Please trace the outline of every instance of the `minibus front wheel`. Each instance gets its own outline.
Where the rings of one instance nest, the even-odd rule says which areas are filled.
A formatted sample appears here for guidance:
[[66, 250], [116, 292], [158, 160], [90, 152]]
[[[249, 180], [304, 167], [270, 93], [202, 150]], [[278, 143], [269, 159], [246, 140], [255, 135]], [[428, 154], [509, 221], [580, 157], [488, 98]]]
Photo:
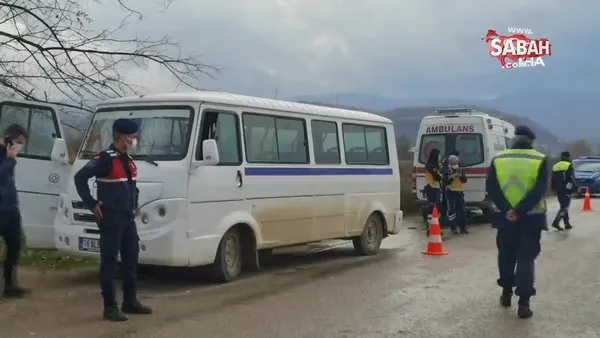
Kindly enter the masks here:
[[240, 231], [235, 227], [228, 230], [220, 241], [213, 266], [213, 277], [219, 282], [226, 283], [235, 280], [240, 275], [242, 268], [242, 247]]

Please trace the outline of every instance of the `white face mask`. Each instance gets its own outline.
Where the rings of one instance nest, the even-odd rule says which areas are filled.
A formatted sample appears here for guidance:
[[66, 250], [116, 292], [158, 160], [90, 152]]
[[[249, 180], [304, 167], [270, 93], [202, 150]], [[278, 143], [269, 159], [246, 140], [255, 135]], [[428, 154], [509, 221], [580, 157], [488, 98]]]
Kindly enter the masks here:
[[457, 165], [452, 165], [451, 168], [455, 170], [459, 168], [459, 166]]
[[130, 140], [131, 142], [132, 143], [126, 142], [127, 146], [127, 151], [129, 151], [133, 149], [137, 146], [137, 138], [134, 138]]

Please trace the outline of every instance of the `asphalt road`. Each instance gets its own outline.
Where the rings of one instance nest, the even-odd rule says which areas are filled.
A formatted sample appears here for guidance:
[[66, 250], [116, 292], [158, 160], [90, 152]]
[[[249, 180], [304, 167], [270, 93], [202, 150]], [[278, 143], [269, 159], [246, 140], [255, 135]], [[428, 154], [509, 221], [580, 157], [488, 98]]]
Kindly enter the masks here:
[[[433, 257], [421, 255], [427, 240], [422, 232], [408, 230], [385, 240], [382, 252], [377, 257], [356, 257], [347, 246], [307, 256], [277, 258], [264, 272], [227, 285], [206, 285], [193, 273], [167, 270], [145, 276], [141, 282], [142, 299], [157, 310], [153, 316], [133, 318], [124, 323], [108, 323], [100, 320], [100, 300], [95, 274], [73, 273], [66, 276], [27, 271], [25, 281], [36, 288], [30, 299], [0, 303], [0, 337], [174, 337], [241, 337], [271, 338], [304, 337], [308, 338], [351, 337], [483, 337], [487, 338], [504, 337], [600, 337], [600, 291], [600, 272], [597, 261], [600, 257], [600, 226], [597, 221], [597, 213], [580, 213], [581, 200], [576, 200], [572, 208], [574, 229], [568, 232], [551, 231], [544, 234], [542, 251], [537, 266], [538, 295], [532, 302], [534, 317], [528, 320], [517, 319], [515, 306], [511, 309], [503, 309], [498, 304], [499, 289], [495, 283], [497, 276], [494, 231], [486, 225], [473, 227], [470, 235], [450, 236], [444, 244], [449, 256]], [[549, 203], [552, 215], [557, 208], [555, 203]]]

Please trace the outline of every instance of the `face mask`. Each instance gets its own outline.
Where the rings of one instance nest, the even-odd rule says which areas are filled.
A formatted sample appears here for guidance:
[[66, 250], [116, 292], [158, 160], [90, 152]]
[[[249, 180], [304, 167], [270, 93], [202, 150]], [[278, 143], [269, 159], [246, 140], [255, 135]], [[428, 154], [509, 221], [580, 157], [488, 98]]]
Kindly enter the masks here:
[[459, 166], [457, 165], [452, 165], [451, 168], [455, 170], [459, 168]]
[[137, 138], [133, 138], [131, 139], [127, 139], [126, 146], [127, 144], [127, 149], [128, 151], [134, 149], [137, 145]]

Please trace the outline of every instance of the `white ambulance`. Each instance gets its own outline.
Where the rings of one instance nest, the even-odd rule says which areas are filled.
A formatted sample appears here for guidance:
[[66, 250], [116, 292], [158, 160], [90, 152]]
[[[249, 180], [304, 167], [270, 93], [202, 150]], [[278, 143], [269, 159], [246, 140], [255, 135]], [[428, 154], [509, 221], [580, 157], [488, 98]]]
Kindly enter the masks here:
[[515, 128], [512, 124], [484, 113], [468, 108], [437, 109], [436, 115], [423, 117], [418, 133], [414, 155], [414, 168], [415, 192], [419, 201], [426, 202], [426, 197], [423, 191], [426, 184], [425, 179], [425, 166], [429, 152], [434, 148], [439, 149], [443, 159], [454, 150], [459, 152], [461, 166], [468, 179], [465, 188], [465, 198], [469, 214], [474, 215], [488, 214], [490, 210], [490, 205], [486, 195], [485, 184], [486, 175], [492, 159], [497, 153], [511, 146]]

